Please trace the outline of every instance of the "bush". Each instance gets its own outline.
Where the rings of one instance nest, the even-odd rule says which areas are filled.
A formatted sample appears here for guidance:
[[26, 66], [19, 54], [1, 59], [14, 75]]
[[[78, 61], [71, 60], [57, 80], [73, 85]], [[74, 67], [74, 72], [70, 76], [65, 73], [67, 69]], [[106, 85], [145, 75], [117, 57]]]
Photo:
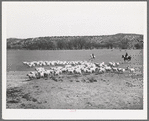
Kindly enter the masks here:
[[143, 44], [141, 44], [137, 43], [136, 45], [135, 43], [135, 48], [138, 49], [143, 49]]

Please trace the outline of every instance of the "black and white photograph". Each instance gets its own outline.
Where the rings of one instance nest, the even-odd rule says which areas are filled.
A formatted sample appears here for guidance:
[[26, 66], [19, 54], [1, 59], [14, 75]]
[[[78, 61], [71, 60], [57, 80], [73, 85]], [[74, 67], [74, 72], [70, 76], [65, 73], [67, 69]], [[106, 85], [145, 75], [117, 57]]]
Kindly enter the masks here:
[[33, 2], [25, 1], [2, 2], [2, 92], [3, 96], [2, 100], [3, 118], [6, 119], [30, 119], [113, 119], [147, 119], [147, 2], [143, 1], [135, 1], [127, 2], [123, 1], [119, 2], [88, 1], [84, 2], [62, 1], [57, 2], [51, 1], [31, 1]]

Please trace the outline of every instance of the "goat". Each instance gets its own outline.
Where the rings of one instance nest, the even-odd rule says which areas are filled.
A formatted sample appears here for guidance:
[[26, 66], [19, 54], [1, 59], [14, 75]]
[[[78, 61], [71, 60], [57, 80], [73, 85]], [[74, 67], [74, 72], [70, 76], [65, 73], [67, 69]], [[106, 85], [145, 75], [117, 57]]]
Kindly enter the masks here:
[[37, 74], [39, 73], [36, 72], [31, 72], [28, 74], [26, 75], [28, 76], [30, 80], [35, 79], [37, 78]]
[[112, 68], [113, 72], [118, 72], [118, 68], [113, 68], [115, 67]]
[[130, 68], [129, 66], [125, 69], [128, 70], [131, 72], [134, 72], [136, 70], [134, 68]]
[[117, 69], [119, 73], [124, 73], [125, 71], [125, 69], [121, 68], [119, 68]]

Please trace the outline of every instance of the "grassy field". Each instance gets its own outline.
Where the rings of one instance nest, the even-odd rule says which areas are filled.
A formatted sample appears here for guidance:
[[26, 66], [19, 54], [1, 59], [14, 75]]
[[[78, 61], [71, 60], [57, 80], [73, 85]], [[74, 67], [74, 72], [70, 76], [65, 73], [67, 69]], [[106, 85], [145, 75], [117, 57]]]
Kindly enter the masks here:
[[[23, 50], [8, 50], [7, 53], [7, 98], [6, 100], [7, 104], [7, 108], [16, 109], [78, 109], [143, 109], [143, 50], [128, 50], [127, 51], [132, 57], [132, 61], [124, 63], [121, 57], [126, 51], [126, 50], [108, 50], [75, 50], [49, 51], [39, 50], [35, 51]], [[57, 76], [47, 80], [43, 79], [40, 79], [29, 81], [26, 75], [30, 71], [35, 69], [33, 68], [29, 68], [23, 65], [21, 61], [48, 60], [64, 60], [68, 61], [75, 60], [88, 60], [91, 53], [93, 53], [97, 56], [95, 62], [104, 62], [106, 63], [110, 61], [120, 62], [120, 67], [124, 68], [128, 66], [135, 68], [135, 72], [133, 73], [125, 72], [124, 74], [108, 73], [100, 74], [76, 75], [68, 75], [64, 74], [60, 76]]]

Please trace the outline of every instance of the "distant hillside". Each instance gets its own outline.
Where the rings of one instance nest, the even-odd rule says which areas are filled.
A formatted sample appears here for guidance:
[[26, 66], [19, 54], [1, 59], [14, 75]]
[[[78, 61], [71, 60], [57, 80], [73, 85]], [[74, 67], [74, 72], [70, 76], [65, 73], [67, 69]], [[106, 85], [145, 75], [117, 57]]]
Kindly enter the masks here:
[[37, 49], [46, 50], [51, 50], [70, 49], [96, 49], [107, 48], [111, 49], [111, 48], [130, 49], [142, 49], [143, 47], [143, 35], [137, 34], [124, 34], [118, 33], [120, 34], [111, 35], [93, 36], [59, 36], [45, 37], [29, 38], [25, 39], [13, 38], [8, 38], [7, 41], [7, 49], [29, 49], [33, 50]]

